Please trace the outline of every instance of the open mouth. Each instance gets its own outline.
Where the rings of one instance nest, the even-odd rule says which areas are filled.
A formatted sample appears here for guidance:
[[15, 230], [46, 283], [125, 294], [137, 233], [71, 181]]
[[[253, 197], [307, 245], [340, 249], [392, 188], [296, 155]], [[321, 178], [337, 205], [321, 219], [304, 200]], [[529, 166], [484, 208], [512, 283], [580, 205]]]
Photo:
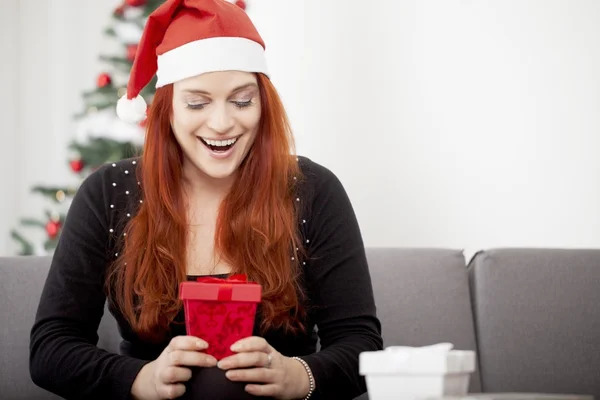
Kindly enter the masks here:
[[214, 152], [221, 153], [225, 152], [231, 149], [239, 139], [239, 135], [238, 137], [230, 139], [224, 140], [217, 140], [209, 139], [198, 137], [202, 143], [212, 151]]

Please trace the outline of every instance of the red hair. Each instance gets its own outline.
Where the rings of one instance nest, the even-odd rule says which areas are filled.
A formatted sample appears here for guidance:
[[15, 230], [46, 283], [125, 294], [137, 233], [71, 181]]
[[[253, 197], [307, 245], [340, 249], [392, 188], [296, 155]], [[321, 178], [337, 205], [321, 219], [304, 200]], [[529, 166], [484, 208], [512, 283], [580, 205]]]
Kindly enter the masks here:
[[[246, 274], [248, 278], [261, 284], [263, 288], [262, 313], [262, 330], [283, 328], [288, 331], [302, 330], [305, 312], [302, 303], [303, 294], [299, 284], [299, 258], [294, 249], [300, 248], [298, 225], [298, 211], [295, 206], [295, 189], [301, 173], [293, 151], [293, 139], [289, 123], [279, 95], [267, 77], [257, 73], [262, 109], [259, 132], [251, 149], [240, 167], [234, 184], [219, 209], [215, 237], [215, 249], [233, 268], [233, 272]], [[128, 222], [121, 246], [120, 256], [112, 266], [106, 282], [109, 295], [137, 334], [151, 341], [162, 341], [181, 307], [178, 292], [179, 283], [186, 280], [186, 240], [188, 232], [185, 207], [182, 194], [182, 169], [183, 155], [171, 129], [172, 101], [173, 92], [172, 85], [157, 89], [148, 113], [144, 151], [137, 169], [143, 198], [137, 214]]]

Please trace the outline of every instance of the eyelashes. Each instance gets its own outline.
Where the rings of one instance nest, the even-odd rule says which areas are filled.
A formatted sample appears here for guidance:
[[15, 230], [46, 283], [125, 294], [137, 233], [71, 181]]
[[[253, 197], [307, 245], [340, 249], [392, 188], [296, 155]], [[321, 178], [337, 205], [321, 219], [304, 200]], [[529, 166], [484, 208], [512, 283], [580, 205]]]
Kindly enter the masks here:
[[[251, 106], [254, 104], [251, 99], [247, 101], [232, 101], [231, 103], [235, 106], [240, 109], [246, 108]], [[200, 110], [204, 108], [205, 106], [209, 104], [210, 103], [205, 103], [193, 104], [187, 103], [186, 108], [194, 110]]]
[[189, 102], [186, 106], [186, 108], [194, 110], [198, 110], [201, 109], [205, 107], [206, 103], [198, 104], [189, 104]]
[[250, 106], [253, 105], [252, 99], [247, 101], [243, 101], [245, 102], [239, 101], [234, 101], [233, 103], [236, 107], [241, 108], [245, 108]]

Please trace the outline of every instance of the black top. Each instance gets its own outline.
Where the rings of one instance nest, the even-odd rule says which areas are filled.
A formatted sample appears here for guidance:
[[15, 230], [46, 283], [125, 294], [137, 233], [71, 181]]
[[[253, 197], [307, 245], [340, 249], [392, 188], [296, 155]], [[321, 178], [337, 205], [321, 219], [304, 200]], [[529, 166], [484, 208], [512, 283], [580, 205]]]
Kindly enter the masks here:
[[[31, 336], [30, 368], [33, 380], [37, 385], [68, 399], [129, 399], [132, 383], [144, 364], [156, 358], [167, 344], [151, 345], [140, 340], [117, 310], [110, 308], [118, 323], [123, 340], [120, 356], [95, 347], [98, 341], [97, 330], [103, 314], [106, 297], [103, 288], [106, 267], [115, 256], [115, 252], [127, 220], [136, 212], [141, 200], [136, 173], [137, 159], [129, 159], [113, 164], [108, 164], [93, 173], [82, 183], [70, 207], [41, 298]], [[310, 303], [307, 334], [291, 335], [276, 330], [263, 335], [273, 347], [286, 356], [302, 356], [312, 370], [318, 388], [312, 399], [351, 399], [366, 391], [364, 379], [358, 373], [358, 357], [361, 352], [382, 349], [381, 327], [376, 312], [368, 267], [360, 231], [352, 206], [340, 181], [330, 170], [301, 156], [299, 162], [304, 178], [299, 182], [297, 200], [303, 209], [298, 223], [307, 254], [303, 264], [305, 290]], [[172, 326], [172, 335], [186, 334], [182, 311]], [[316, 353], [315, 325], [318, 331], [321, 349]]]

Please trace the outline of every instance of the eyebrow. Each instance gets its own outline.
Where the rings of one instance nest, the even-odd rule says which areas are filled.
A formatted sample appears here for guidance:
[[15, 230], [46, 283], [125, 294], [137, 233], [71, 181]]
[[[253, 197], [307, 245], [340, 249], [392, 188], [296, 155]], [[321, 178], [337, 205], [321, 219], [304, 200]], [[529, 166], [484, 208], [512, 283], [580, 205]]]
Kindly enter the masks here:
[[[235, 88], [231, 91], [231, 94], [233, 94], [247, 88], [252, 87], [258, 88], [258, 84], [251, 82], [239, 86]], [[197, 94], [210, 95], [210, 93], [206, 91], [198, 89], [184, 89], [186, 90], [182, 90], [186, 93]]]

